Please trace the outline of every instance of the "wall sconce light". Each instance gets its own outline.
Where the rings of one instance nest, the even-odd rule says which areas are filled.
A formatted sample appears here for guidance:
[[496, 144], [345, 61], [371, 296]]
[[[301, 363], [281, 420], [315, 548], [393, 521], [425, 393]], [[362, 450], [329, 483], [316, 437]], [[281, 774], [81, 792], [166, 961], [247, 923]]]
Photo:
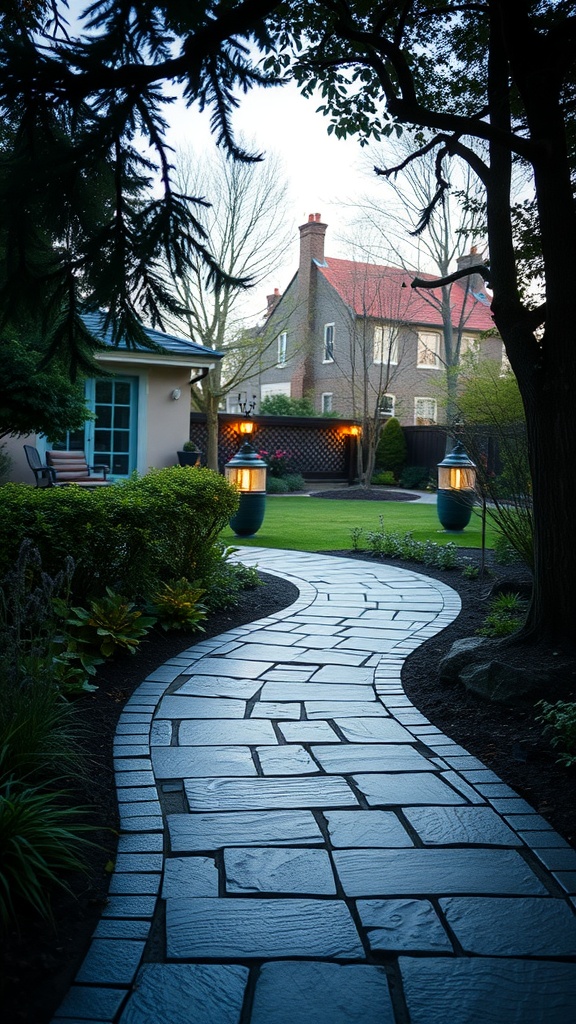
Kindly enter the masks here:
[[244, 419], [239, 423], [238, 428], [238, 433], [241, 435], [252, 435], [255, 431], [256, 425], [254, 421], [250, 419]]
[[458, 441], [453, 449], [438, 466], [437, 515], [445, 530], [458, 532], [463, 530], [469, 523], [475, 498], [476, 466], [468, 456], [462, 443]]
[[175, 388], [171, 391], [170, 395], [171, 399], [175, 401], [179, 400], [181, 396], [181, 389], [179, 388]]

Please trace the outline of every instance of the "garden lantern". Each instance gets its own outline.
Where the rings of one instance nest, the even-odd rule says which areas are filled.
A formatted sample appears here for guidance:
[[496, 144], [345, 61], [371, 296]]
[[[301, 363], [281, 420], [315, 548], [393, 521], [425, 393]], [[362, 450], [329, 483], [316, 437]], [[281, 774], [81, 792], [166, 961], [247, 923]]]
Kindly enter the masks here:
[[437, 514], [440, 521], [445, 530], [458, 532], [464, 529], [469, 523], [475, 498], [476, 467], [467, 454], [461, 442], [457, 442], [454, 448], [438, 466]]
[[266, 479], [267, 465], [259, 456], [251, 444], [247, 440], [234, 457], [225, 466], [225, 476], [228, 482], [236, 486], [240, 493], [240, 502], [238, 511], [230, 521], [231, 528], [239, 536], [253, 536], [261, 526], [264, 516], [266, 496]]

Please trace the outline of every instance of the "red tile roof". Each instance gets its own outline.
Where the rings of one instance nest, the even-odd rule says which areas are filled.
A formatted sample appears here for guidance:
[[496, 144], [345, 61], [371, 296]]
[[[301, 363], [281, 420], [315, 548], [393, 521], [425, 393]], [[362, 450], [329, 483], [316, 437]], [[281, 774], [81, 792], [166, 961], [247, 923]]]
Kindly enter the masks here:
[[[409, 323], [432, 327], [442, 327], [442, 322], [438, 302], [440, 291], [417, 290], [411, 287], [411, 282], [416, 275], [400, 268], [369, 264], [326, 257], [324, 265], [317, 264], [319, 271], [345, 302], [359, 316], [366, 316], [387, 321]], [[453, 283], [451, 294], [454, 326], [458, 326], [465, 302], [465, 330], [486, 331], [495, 328], [490, 310], [490, 296], [485, 292], [466, 295], [464, 279]], [[418, 274], [424, 280], [434, 280], [434, 275]]]

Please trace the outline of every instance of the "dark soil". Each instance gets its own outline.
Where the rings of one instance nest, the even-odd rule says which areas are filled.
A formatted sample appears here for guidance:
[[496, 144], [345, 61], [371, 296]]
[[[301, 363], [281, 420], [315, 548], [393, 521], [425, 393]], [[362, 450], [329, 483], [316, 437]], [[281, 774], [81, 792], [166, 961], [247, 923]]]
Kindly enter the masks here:
[[[53, 900], [54, 925], [39, 922], [22, 913], [19, 934], [8, 934], [0, 949], [3, 964], [0, 994], [3, 1024], [48, 1024], [74, 978], [84, 956], [106, 900], [110, 863], [114, 861], [118, 823], [112, 768], [112, 742], [118, 716], [131, 693], [154, 668], [202, 638], [216, 635], [276, 611], [294, 602], [298, 592], [291, 583], [263, 574], [267, 586], [245, 592], [238, 608], [211, 616], [204, 634], [187, 635], [153, 632], [135, 655], [103, 666], [98, 676], [99, 689], [76, 702], [91, 761], [87, 781], [76, 783], [75, 800], [90, 807], [92, 820], [98, 828], [85, 875], [68, 881], [73, 891], [71, 896], [56, 893]], [[488, 703], [469, 694], [462, 688], [438, 683], [438, 663], [456, 639], [473, 635], [485, 617], [487, 600], [498, 576], [470, 580], [458, 570], [439, 571], [395, 560], [393, 564], [440, 579], [459, 592], [463, 607], [459, 618], [440, 634], [425, 643], [407, 659], [402, 679], [410, 699], [433, 723], [483, 761], [535, 807], [569, 841], [576, 847], [575, 769], [560, 768], [531, 706], [505, 707]], [[576, 699], [576, 661], [572, 652], [555, 654], [543, 647], [524, 647], [508, 652], [515, 664], [547, 667], [551, 660], [563, 670], [565, 699]], [[497, 570], [511, 577], [511, 588], [516, 590], [522, 581], [517, 571]], [[336, 552], [332, 553], [370, 561], [365, 553]], [[479, 561], [479, 552], [462, 552], [472, 565]]]

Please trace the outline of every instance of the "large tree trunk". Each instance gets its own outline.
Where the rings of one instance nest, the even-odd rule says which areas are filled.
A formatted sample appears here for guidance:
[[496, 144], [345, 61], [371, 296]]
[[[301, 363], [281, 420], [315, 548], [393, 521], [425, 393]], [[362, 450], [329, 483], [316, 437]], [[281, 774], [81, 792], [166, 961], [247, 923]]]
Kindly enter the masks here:
[[206, 422], [207, 440], [206, 463], [208, 468], [217, 471], [219, 470], [218, 459], [218, 436], [219, 430], [218, 407], [218, 398], [211, 394], [207, 394], [205, 404]]

